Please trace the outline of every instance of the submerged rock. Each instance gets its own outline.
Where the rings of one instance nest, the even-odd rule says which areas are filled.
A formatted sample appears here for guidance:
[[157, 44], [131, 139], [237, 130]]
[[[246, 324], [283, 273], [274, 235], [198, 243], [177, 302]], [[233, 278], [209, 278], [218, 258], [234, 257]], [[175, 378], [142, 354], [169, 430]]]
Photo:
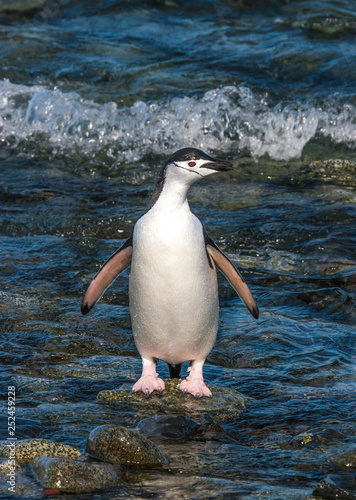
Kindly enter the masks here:
[[333, 454], [330, 461], [335, 464], [341, 467], [348, 468], [356, 468], [356, 448], [354, 448], [350, 450], [336, 455]]
[[35, 479], [34, 477], [29, 477], [21, 470], [17, 470], [14, 476], [9, 476], [5, 473], [0, 474], [0, 497], [4, 499], [12, 499], [17, 498], [30, 499], [43, 498], [43, 492], [41, 487]]
[[325, 445], [329, 444], [333, 441], [338, 440], [343, 440], [347, 437], [342, 433], [334, 428], [328, 427], [324, 427], [322, 428], [318, 428], [310, 429], [292, 438], [289, 444], [294, 448], [312, 447], [316, 447]]
[[245, 406], [246, 398], [240, 393], [231, 389], [219, 387], [210, 386], [213, 398], [203, 398], [196, 400], [192, 395], [183, 395], [178, 387], [180, 381], [177, 379], [169, 379], [165, 381], [166, 387], [162, 394], [154, 393], [148, 398], [142, 393], [132, 393], [132, 386], [126, 387], [116, 390], [109, 390], [101, 391], [98, 395], [97, 400], [101, 402], [126, 405], [129, 403], [135, 410], [142, 409], [147, 415], [150, 410], [152, 415], [157, 415], [157, 412], [194, 415], [194, 414], [211, 413], [217, 422], [221, 422], [238, 416]]
[[340, 474], [336, 473], [337, 474], [331, 474], [324, 479], [321, 480], [313, 491], [313, 495], [327, 499], [354, 500], [356, 497], [355, 493], [356, 481], [356, 477], [346, 477]]
[[356, 28], [356, 24], [351, 16], [343, 15], [339, 12], [336, 16], [333, 12], [333, 15], [319, 15], [313, 16], [306, 21], [302, 23], [302, 27], [306, 28], [316, 35], [329, 38], [340, 37], [346, 33], [354, 34]]
[[318, 161], [314, 161], [309, 164], [309, 166], [304, 166], [297, 170], [297, 171], [287, 175], [283, 179], [294, 185], [301, 185], [313, 182], [333, 182], [334, 184], [346, 186], [356, 186], [356, 161], [339, 159], [328, 159], [330, 160]]
[[40, 481], [46, 489], [60, 490], [60, 492], [73, 493], [79, 493], [90, 492], [110, 487], [117, 483], [119, 479], [117, 472], [111, 464], [97, 463], [88, 463], [67, 459], [59, 458], [37, 457], [33, 463], [33, 470]]
[[[34, 437], [39, 435], [39, 434], [42, 429], [42, 425], [37, 421], [25, 418], [16, 417], [16, 437], [22, 439], [26, 439]], [[5, 436], [5, 431], [7, 434], [8, 420], [7, 415], [0, 415], [0, 424], [1, 434]], [[18, 385], [17, 378], [18, 377], [14, 377], [14, 380], [16, 380], [16, 385]]]
[[184, 440], [194, 437], [200, 429], [200, 426], [192, 420], [182, 415], [174, 416], [176, 415], [169, 415], [165, 416], [160, 416], [152, 418], [146, 418], [139, 422], [137, 428], [146, 435], [151, 436], [157, 435], [164, 438]]
[[118, 464], [140, 467], [154, 467], [161, 466], [169, 462], [156, 445], [138, 433], [121, 426], [111, 425], [104, 425], [98, 427], [91, 431], [87, 439], [86, 446], [86, 451], [92, 456], [97, 459], [112, 463], [120, 463]]
[[[19, 441], [14, 444], [15, 450], [15, 458], [20, 463], [25, 463], [30, 462], [39, 456], [54, 457], [77, 459], [82, 456], [81, 452], [77, 449], [71, 446], [64, 444], [44, 439], [28, 439], [26, 440]], [[6, 442], [2, 442], [0, 445], [0, 456], [7, 458], [10, 458], [10, 445]]]
[[24, 12], [33, 10], [41, 8], [46, 2], [46, 0], [1, 0], [0, 5], [0, 11], [9, 11]]

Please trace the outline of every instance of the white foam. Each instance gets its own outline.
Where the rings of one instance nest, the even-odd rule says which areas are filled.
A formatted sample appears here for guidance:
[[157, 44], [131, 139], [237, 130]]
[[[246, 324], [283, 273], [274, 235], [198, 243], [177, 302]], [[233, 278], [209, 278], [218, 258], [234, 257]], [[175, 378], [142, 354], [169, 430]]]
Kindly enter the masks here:
[[75, 92], [64, 93], [57, 89], [48, 89], [40, 85], [33, 86], [17, 85], [3, 79], [0, 83], [0, 140], [16, 145], [21, 140], [35, 140], [40, 135], [54, 151], [79, 149], [82, 153], [92, 155], [106, 147], [109, 154], [120, 162], [138, 161], [148, 153], [167, 154], [180, 147], [191, 146], [210, 151], [214, 150], [227, 151], [245, 150], [257, 158], [266, 154], [274, 159], [287, 160], [300, 157], [305, 146], [316, 135], [328, 137], [336, 143], [344, 143], [351, 147], [356, 147], [356, 118], [355, 107], [350, 104], [338, 104], [334, 96], [321, 107], [304, 101], [271, 105], [266, 96], [254, 94], [248, 87], [225, 87], [206, 92], [202, 98], [191, 97], [175, 98], [154, 103], [137, 102], [130, 107], [119, 108], [114, 102], [100, 104], [83, 98]]

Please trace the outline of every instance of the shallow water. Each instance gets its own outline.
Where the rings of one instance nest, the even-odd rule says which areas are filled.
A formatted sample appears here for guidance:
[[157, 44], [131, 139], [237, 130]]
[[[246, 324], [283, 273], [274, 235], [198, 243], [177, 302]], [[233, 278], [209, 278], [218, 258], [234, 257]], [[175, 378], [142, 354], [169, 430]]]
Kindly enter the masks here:
[[[218, 339], [204, 370], [208, 384], [239, 391], [249, 398], [240, 417], [219, 423], [223, 430], [183, 442], [158, 442], [171, 460], [170, 472], [131, 473], [125, 483], [109, 492], [111, 498], [232, 498], [310, 499], [319, 481], [331, 474], [339, 486], [349, 483], [355, 472], [336, 458], [355, 447], [355, 342], [356, 300], [355, 173], [344, 179], [339, 169], [331, 179], [323, 172], [316, 175], [302, 169], [312, 161], [338, 158], [355, 161], [356, 143], [355, 95], [356, 9], [347, 1], [295, 2], [195, 2], [134, 2], [16, 1], [16, 10], [3, 10], [6, 2], [0, 2], [0, 235], [0, 292], [2, 352], [1, 377], [5, 404], [9, 385], [17, 387], [17, 437], [45, 437], [83, 448], [87, 433], [98, 424], [115, 423], [135, 427], [146, 414], [127, 405], [116, 406], [96, 401], [99, 392], [134, 382], [140, 372], [140, 361], [131, 335], [128, 299], [128, 272], [119, 278], [87, 318], [80, 315], [80, 302], [87, 285], [106, 258], [129, 236], [133, 223], [142, 213], [163, 160], [177, 148], [190, 145], [234, 161], [235, 171], [195, 184], [190, 191], [191, 208], [204, 222], [208, 233], [240, 267], [261, 309], [260, 320], [251, 318], [224, 278], [219, 277], [221, 306]], [[26, 494], [33, 499], [41, 495], [41, 488], [33, 479]], [[166, 366], [160, 363], [160, 374], [168, 378]], [[7, 437], [6, 421], [2, 422], [2, 434]], [[199, 423], [206, 417], [198, 413], [194, 417]], [[95, 494], [95, 498], [108, 498], [105, 492]]]

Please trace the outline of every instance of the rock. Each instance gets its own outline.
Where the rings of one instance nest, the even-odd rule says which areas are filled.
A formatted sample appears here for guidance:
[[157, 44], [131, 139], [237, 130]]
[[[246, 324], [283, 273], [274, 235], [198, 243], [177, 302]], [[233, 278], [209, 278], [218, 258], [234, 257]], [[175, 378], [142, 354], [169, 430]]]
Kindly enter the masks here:
[[302, 23], [302, 27], [307, 29], [311, 31], [314, 35], [329, 38], [337, 38], [348, 33], [354, 33], [356, 28], [356, 23], [349, 16], [339, 13], [336, 15], [321, 15], [311, 16], [307, 21]]
[[79, 358], [70, 361], [66, 361], [67, 355], [59, 353], [58, 356], [66, 356], [57, 364], [53, 364], [41, 368], [41, 372], [45, 377], [56, 378], [82, 378], [96, 380], [107, 380], [116, 377], [119, 371], [122, 376], [126, 376], [129, 378], [134, 376], [134, 371], [131, 360], [124, 356], [93, 355]]
[[289, 444], [294, 448], [312, 447], [316, 447], [325, 445], [329, 444], [333, 441], [338, 440], [342, 440], [346, 439], [346, 435], [330, 427], [325, 427], [321, 428], [310, 429], [292, 438]]
[[9, 11], [24, 12], [33, 10], [41, 8], [45, 4], [46, 0], [2, 0], [0, 3], [0, 11]]
[[41, 487], [35, 479], [34, 477], [29, 477], [21, 470], [16, 470], [15, 480], [13, 477], [4, 474], [0, 474], [0, 497], [4, 499], [17, 499], [15, 498], [30, 499], [43, 498], [43, 492]]
[[293, 185], [301, 185], [313, 182], [333, 182], [334, 184], [346, 186], [356, 186], [356, 161], [339, 159], [328, 159], [330, 160], [318, 161], [314, 161], [309, 164], [309, 166], [303, 166], [295, 172], [283, 177], [284, 180]]
[[335, 455], [333, 454], [330, 461], [335, 464], [341, 467], [350, 468], [356, 468], [356, 448], [355, 448], [346, 452]]
[[139, 467], [157, 467], [168, 463], [168, 461], [156, 445], [138, 433], [121, 426], [111, 425], [102, 425], [91, 431], [87, 439], [86, 446], [86, 451], [92, 456], [97, 459], [112, 463], [118, 463], [124, 465]]
[[153, 418], [147, 418], [139, 422], [137, 427], [139, 431], [149, 436], [153, 436], [157, 435], [164, 438], [184, 440], [194, 437], [200, 428], [198, 424], [192, 420], [182, 415], [175, 416], [173, 415], [168, 415], [166, 416], [160, 416]]
[[[14, 444], [16, 460], [20, 463], [25, 463], [30, 462], [39, 456], [56, 457], [76, 459], [81, 457], [81, 452], [74, 447], [64, 444], [44, 439], [27, 439], [25, 440], [19, 441]], [[8, 442], [0, 442], [0, 456], [7, 458], [9, 458], [11, 450]]]
[[344, 477], [339, 474], [332, 474], [321, 480], [313, 491], [313, 495], [321, 497], [326, 499], [355, 500], [356, 496], [355, 494], [356, 480], [355, 476], [351, 478], [347, 477]]
[[165, 381], [166, 389], [161, 395], [154, 393], [148, 398], [142, 393], [132, 393], [132, 383], [117, 390], [109, 390], [101, 391], [98, 395], [97, 400], [106, 403], [110, 402], [116, 405], [124, 405], [126, 408], [129, 402], [133, 410], [142, 410], [148, 415], [156, 416], [158, 412], [187, 415], [199, 413], [211, 413], [217, 422], [222, 422], [236, 417], [241, 413], [245, 406], [247, 399], [240, 393], [231, 389], [219, 387], [210, 386], [213, 398], [203, 398], [196, 400], [192, 395], [183, 395], [178, 387], [180, 380], [176, 379], [169, 379]]
[[119, 479], [117, 472], [113, 466], [109, 464], [99, 463], [90, 463], [60, 458], [37, 457], [33, 463], [33, 469], [36, 475], [42, 484], [46, 489], [55, 490], [68, 493], [79, 493], [90, 492], [110, 487], [117, 483]]
[[12, 459], [0, 459], [0, 475], [5, 475], [12, 472], [16, 473], [16, 471], [20, 469], [20, 465], [19, 464], [16, 460]]

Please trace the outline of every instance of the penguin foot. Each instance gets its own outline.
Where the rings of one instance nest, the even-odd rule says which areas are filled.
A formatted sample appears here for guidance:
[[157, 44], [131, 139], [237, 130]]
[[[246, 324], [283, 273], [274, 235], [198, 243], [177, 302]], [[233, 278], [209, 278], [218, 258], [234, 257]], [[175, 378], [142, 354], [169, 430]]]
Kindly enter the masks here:
[[201, 397], [212, 397], [212, 394], [209, 388], [205, 385], [203, 375], [203, 371], [204, 359], [199, 361], [192, 361], [190, 367], [187, 369], [190, 373], [188, 377], [180, 383], [179, 388], [183, 395], [187, 393], [193, 395], [197, 400]]
[[191, 375], [181, 382], [179, 387], [183, 395], [187, 393], [193, 395], [197, 400], [201, 397], [212, 397], [212, 394], [209, 388], [205, 384], [202, 378], [195, 378]]
[[163, 380], [159, 378], [157, 372], [155, 375], [151, 374], [143, 374], [140, 378], [134, 385], [132, 391], [135, 392], [143, 392], [148, 398], [152, 392], [156, 390], [160, 393], [165, 389], [165, 384]]
[[133, 392], [143, 392], [148, 398], [153, 391], [157, 391], [161, 394], [165, 388], [165, 384], [162, 379], [158, 378], [159, 375], [156, 371], [156, 363], [154, 358], [148, 358], [142, 357], [142, 361], [143, 365], [142, 373], [140, 378], [134, 385], [132, 389]]

